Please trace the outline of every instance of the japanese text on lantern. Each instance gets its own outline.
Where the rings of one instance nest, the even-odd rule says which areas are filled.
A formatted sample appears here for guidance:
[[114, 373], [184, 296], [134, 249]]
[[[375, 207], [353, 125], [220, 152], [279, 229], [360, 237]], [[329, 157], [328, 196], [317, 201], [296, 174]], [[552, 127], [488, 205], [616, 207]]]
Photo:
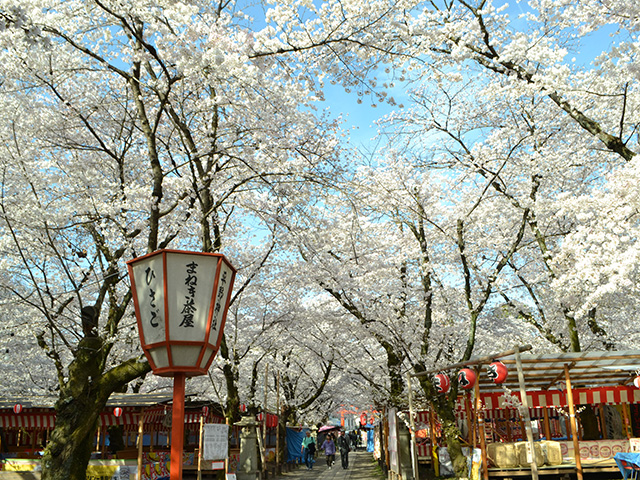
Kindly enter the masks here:
[[149, 324], [154, 328], [159, 326], [158, 320], [159, 316], [159, 310], [156, 304], [156, 291], [152, 288], [150, 286], [152, 282], [155, 278], [155, 272], [151, 267], [147, 267], [145, 271], [145, 280], [146, 284], [149, 288], [149, 297], [150, 313], [151, 317], [149, 320]]
[[188, 294], [185, 298], [185, 302], [181, 311], [182, 321], [179, 326], [184, 327], [194, 327], [194, 314], [196, 310], [195, 302], [195, 298], [197, 282], [196, 268], [198, 267], [198, 263], [192, 262], [186, 265], [187, 271], [187, 276], [185, 280], [185, 284], [188, 288]]
[[222, 272], [220, 279], [220, 283], [216, 297], [216, 304], [214, 308], [214, 322], [211, 329], [216, 330], [220, 311], [222, 307], [222, 301], [226, 289], [227, 277], [227, 272], [226, 270]]

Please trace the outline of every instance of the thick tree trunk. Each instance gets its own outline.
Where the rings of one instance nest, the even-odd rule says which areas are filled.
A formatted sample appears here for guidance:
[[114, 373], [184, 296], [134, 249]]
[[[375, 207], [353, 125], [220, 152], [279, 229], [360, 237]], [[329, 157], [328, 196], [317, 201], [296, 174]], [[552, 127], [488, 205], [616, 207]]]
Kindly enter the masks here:
[[86, 472], [92, 449], [100, 412], [104, 409], [111, 393], [118, 390], [129, 382], [149, 372], [149, 363], [130, 360], [102, 374], [101, 352], [105, 349], [102, 340], [96, 336], [82, 338], [75, 357], [69, 368], [68, 380], [62, 387], [56, 406], [56, 424], [46, 448], [42, 461], [42, 480], [86, 480]]
[[[455, 414], [455, 399], [457, 396], [457, 390], [453, 388], [447, 395], [437, 394], [431, 381], [426, 377], [419, 377], [419, 383], [427, 398], [433, 399], [431, 404], [442, 424], [442, 429], [456, 478], [463, 478], [468, 476], [467, 458], [462, 453], [461, 433], [457, 425]], [[424, 371], [424, 365], [414, 365], [414, 371], [419, 372]]]
[[57, 410], [56, 425], [46, 449], [42, 462], [42, 480], [86, 480], [86, 472], [91, 453], [100, 409], [96, 411], [96, 405], [87, 404], [87, 398], [81, 399], [70, 399]]

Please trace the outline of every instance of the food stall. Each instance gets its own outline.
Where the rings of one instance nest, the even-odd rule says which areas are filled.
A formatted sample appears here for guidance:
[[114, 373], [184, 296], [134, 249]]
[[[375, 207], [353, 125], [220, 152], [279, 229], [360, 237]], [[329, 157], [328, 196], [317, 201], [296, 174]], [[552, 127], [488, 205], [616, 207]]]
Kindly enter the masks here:
[[[585, 352], [537, 355], [521, 354], [520, 351], [530, 348], [521, 347], [514, 351], [477, 358], [427, 373], [446, 372], [451, 376], [466, 368], [475, 371], [474, 384], [460, 391], [456, 413], [469, 445], [480, 449], [482, 458], [480, 473], [481, 478], [530, 476], [535, 479], [543, 475], [575, 475], [578, 480], [592, 473], [619, 472], [614, 457], [616, 453], [630, 452], [636, 443], [635, 437], [640, 435], [640, 389], [633, 385], [640, 363], [640, 351], [598, 352]], [[434, 438], [433, 434], [418, 434], [419, 429], [416, 425], [416, 450], [419, 458], [427, 459], [435, 442], [420, 441], [420, 436]], [[597, 435], [586, 438], [582, 422], [586, 409], [595, 422]], [[504, 378], [497, 382], [495, 372], [485, 371], [499, 360], [505, 368]], [[431, 416], [427, 413], [417, 413], [413, 416], [423, 423]], [[431, 430], [437, 429], [437, 422], [430, 421]]]
[[[89, 476], [110, 478], [117, 474], [120, 478], [140, 478], [144, 480], [154, 480], [168, 475], [170, 429], [171, 425], [171, 395], [137, 394], [113, 394], [99, 418], [99, 424], [94, 441], [94, 448], [87, 472]], [[55, 425], [55, 398], [33, 397], [13, 397], [0, 399], [0, 450], [2, 454], [0, 470], [36, 472], [40, 469], [40, 460], [49, 437]], [[202, 424], [217, 424], [226, 422], [214, 404], [200, 402], [188, 402], [185, 407], [185, 449], [183, 457], [184, 473], [198, 469], [197, 453], [200, 443], [200, 432]], [[224, 462], [209, 461], [200, 464], [201, 472], [214, 476], [216, 470], [225, 468]], [[237, 447], [237, 432], [232, 428], [230, 458], [235, 458], [234, 446]], [[143, 473], [137, 477], [138, 469]], [[143, 440], [141, 445], [138, 441], [139, 437]]]

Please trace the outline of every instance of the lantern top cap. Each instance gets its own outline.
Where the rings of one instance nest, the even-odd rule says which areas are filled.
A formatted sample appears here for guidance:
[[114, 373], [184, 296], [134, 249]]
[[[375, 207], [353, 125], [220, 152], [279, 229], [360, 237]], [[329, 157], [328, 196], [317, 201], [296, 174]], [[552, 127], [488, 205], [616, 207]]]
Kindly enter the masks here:
[[232, 269], [234, 273], [237, 273], [237, 269], [232, 265], [224, 254], [215, 252], [207, 252], [189, 251], [173, 249], [160, 249], [132, 259], [125, 262], [129, 265], [137, 262], [143, 260], [159, 255], [173, 254], [201, 256], [211, 256], [220, 258]]

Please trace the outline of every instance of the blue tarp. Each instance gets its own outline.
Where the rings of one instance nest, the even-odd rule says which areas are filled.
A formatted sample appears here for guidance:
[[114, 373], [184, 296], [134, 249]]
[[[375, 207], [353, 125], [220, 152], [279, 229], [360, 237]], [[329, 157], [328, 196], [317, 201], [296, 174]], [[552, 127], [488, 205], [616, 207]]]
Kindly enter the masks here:
[[304, 429], [300, 432], [290, 428], [286, 428], [286, 438], [288, 454], [287, 458], [287, 462], [292, 463], [302, 463], [302, 441], [305, 436], [308, 429]]
[[367, 452], [374, 452], [374, 430], [370, 428], [367, 432]]

